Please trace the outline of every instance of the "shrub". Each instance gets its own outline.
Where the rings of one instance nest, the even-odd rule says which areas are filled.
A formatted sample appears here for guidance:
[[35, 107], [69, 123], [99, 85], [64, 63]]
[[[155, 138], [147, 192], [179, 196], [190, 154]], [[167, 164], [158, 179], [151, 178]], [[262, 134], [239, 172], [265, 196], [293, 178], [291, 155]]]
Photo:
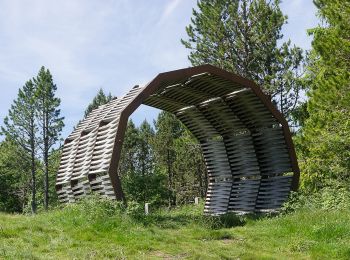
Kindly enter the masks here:
[[305, 208], [310, 209], [335, 210], [339, 210], [350, 209], [350, 189], [343, 187], [326, 187], [315, 193], [308, 194], [304, 191], [296, 192], [292, 192], [290, 196], [288, 201], [283, 205], [282, 209], [282, 213], [288, 213], [297, 210]]

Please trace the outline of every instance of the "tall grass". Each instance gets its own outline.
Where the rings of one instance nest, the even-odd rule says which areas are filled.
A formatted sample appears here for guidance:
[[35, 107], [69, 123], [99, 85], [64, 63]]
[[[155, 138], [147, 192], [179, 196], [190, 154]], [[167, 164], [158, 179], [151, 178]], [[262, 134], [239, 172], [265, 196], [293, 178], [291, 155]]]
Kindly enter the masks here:
[[350, 259], [350, 209], [344, 209], [333, 210], [318, 208], [310, 209], [303, 207], [292, 212], [273, 216], [240, 216], [230, 215], [219, 217], [203, 216], [203, 205], [190, 205], [170, 210], [164, 209], [152, 210], [150, 215], [144, 216], [142, 207], [133, 204], [127, 209], [122, 204], [92, 197], [81, 202], [56, 209], [33, 216], [0, 214], [0, 259], [162, 259], [282, 259]]

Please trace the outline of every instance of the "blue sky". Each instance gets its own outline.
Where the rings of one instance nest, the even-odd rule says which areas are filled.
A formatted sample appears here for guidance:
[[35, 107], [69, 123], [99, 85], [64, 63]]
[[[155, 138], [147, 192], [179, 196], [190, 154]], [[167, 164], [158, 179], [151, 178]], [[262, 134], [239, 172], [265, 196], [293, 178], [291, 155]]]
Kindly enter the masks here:
[[[42, 64], [51, 70], [58, 88], [57, 94], [62, 100], [62, 114], [66, 117], [63, 137], [67, 136], [76, 122], [81, 118], [85, 109], [100, 87], [118, 97], [124, 94], [136, 84], [145, 84], [161, 72], [191, 66], [187, 59], [188, 52], [180, 43], [180, 38], [186, 38], [185, 26], [189, 24], [192, 10], [196, 5], [196, 0], [152, 0], [148, 1], [134, 0], [62, 0], [58, 1], [48, 0], [0, 0], [0, 123], [1, 125], [12, 102], [16, 97], [18, 89], [30, 78], [36, 75]], [[293, 43], [305, 49], [309, 49], [311, 40], [306, 34], [306, 30], [318, 24], [315, 14], [316, 10], [311, 0], [284, 0], [281, 7], [284, 13], [288, 15], [289, 19], [283, 30], [285, 37], [291, 39]], [[132, 115], [137, 124], [145, 119], [152, 120], [157, 114], [157, 110], [143, 106]]]

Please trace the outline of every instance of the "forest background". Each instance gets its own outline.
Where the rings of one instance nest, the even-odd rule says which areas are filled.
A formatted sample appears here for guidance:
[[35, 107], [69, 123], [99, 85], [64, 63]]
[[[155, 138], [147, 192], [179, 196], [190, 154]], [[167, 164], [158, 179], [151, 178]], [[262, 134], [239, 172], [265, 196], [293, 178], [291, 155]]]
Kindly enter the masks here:
[[[307, 31], [313, 38], [311, 51], [305, 52], [282, 35], [282, 29], [288, 19], [281, 11], [280, 1], [249, 0], [231, 1], [219, 0], [215, 1], [201, 0], [193, 11], [190, 24], [185, 28], [188, 37], [181, 39], [183, 46], [189, 50], [189, 60], [192, 65], [211, 64], [248, 78], [258, 83], [290, 123], [301, 169], [300, 196], [311, 194], [322, 197], [319, 203], [330, 200], [333, 207], [340, 205], [337, 198], [320, 196], [325, 190], [328, 194], [337, 193], [348, 199], [350, 176], [350, 136], [350, 111], [349, 81], [350, 37], [350, 4], [334, 0], [328, 1], [314, 0], [320, 25]], [[54, 186], [56, 172], [59, 166], [64, 118], [60, 109], [61, 101], [57, 94], [58, 87], [54, 81], [54, 77], [47, 68], [42, 67], [36, 76], [24, 83], [12, 104], [1, 128], [1, 132], [4, 138], [0, 145], [0, 211], [13, 212], [35, 212], [39, 209], [46, 209], [57, 206], [57, 197]], [[187, 129], [173, 115], [162, 111], [153, 122], [144, 121], [138, 127], [130, 120], [128, 125], [119, 172], [127, 199], [141, 204], [148, 202], [157, 207], [171, 207], [191, 203], [195, 197], [205, 198], [207, 183], [207, 175], [199, 144]], [[114, 97], [101, 89], [86, 109], [84, 117], [93, 109], [108, 102]]]

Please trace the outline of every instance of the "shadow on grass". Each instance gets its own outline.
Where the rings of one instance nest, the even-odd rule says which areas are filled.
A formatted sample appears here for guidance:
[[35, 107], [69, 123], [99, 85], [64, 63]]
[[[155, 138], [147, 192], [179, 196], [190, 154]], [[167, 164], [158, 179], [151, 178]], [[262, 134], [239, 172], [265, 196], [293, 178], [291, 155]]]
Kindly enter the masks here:
[[155, 226], [160, 228], [175, 229], [186, 226], [192, 225], [196, 225], [211, 229], [231, 228], [240, 226], [244, 226], [248, 221], [252, 221], [267, 217], [264, 215], [251, 214], [247, 215], [239, 215], [232, 213], [222, 215], [218, 216], [196, 215], [186, 214], [178, 214], [174, 215], [168, 214], [151, 214], [147, 216], [141, 214], [133, 215], [132, 218], [134, 221], [147, 227], [150, 226]]

